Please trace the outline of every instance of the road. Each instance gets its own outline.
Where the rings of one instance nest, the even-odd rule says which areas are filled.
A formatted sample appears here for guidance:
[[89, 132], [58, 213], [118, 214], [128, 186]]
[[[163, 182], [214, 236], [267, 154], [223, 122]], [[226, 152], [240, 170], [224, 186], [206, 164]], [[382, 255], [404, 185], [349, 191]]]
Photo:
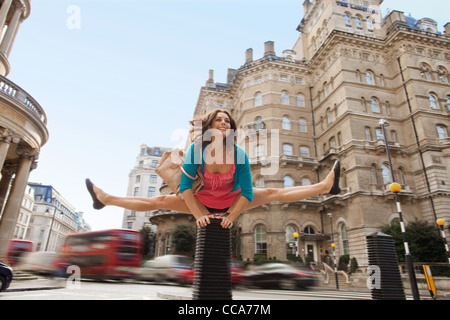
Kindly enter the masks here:
[[[19, 290], [8, 291], [0, 293], [0, 300], [165, 300], [190, 299], [192, 290], [190, 287], [183, 287], [167, 284], [157, 284], [141, 282], [104, 282], [82, 281], [79, 285], [79, 287], [67, 286], [65, 282], [53, 283], [54, 288], [50, 289], [25, 291]], [[233, 297], [234, 301], [241, 300], [338, 300], [371, 300], [370, 292], [360, 292], [341, 290], [338, 291], [329, 289], [319, 288], [315, 288], [305, 291], [294, 291], [251, 289], [237, 289], [233, 291]]]

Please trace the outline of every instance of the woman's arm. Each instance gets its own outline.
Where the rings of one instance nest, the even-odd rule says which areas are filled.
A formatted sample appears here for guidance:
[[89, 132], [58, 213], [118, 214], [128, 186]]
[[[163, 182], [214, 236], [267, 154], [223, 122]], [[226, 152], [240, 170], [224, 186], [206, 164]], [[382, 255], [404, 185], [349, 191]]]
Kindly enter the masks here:
[[201, 228], [206, 226], [210, 223], [208, 215], [204, 215], [202, 212], [201, 208], [200, 208], [196, 199], [192, 191], [192, 189], [188, 189], [182, 193], [182, 196], [187, 206], [194, 217], [195, 217], [196, 221], [197, 227]]

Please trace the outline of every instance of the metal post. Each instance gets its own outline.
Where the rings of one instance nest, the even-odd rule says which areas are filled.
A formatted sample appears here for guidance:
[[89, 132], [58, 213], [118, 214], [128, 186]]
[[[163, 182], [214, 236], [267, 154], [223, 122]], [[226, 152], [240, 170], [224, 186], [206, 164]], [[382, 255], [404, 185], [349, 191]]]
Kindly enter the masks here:
[[448, 244], [446, 240], [445, 230], [444, 229], [445, 222], [443, 219], [439, 219], [435, 222], [439, 225], [441, 231], [441, 235], [443, 239], [445, 247], [448, 260], [449, 264], [450, 262], [450, 253]]
[[336, 252], [336, 245], [334, 241], [333, 225], [332, 220], [332, 213], [328, 213], [328, 215], [330, 218], [330, 223], [332, 239], [332, 243], [331, 245], [333, 249], [333, 253], [334, 265], [335, 273], [336, 289], [339, 290], [338, 273], [337, 265]]
[[406, 231], [401, 208], [399, 193], [401, 190], [400, 184], [394, 183], [395, 179], [394, 171], [387, 137], [386, 132], [385, 126], [388, 126], [389, 124], [386, 120], [382, 119], [379, 122], [379, 123], [383, 131], [384, 138], [385, 140], [386, 150], [389, 162], [391, 174], [391, 178], [393, 183], [390, 189], [394, 193], [398, 211], [405, 250], [405, 259], [407, 266], [411, 288], [414, 300], [420, 300], [420, 297], [418, 289], [417, 282], [415, 275], [414, 267], [411, 253], [410, 252], [408, 243], [406, 235]]

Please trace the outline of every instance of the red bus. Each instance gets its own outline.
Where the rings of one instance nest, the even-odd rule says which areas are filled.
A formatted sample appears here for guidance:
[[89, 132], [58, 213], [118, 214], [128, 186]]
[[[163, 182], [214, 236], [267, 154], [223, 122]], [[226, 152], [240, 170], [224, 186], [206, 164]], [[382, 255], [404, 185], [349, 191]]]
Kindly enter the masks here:
[[20, 261], [20, 257], [25, 253], [31, 252], [33, 249], [33, 244], [31, 241], [17, 240], [11, 240], [8, 250], [7, 256], [7, 260], [10, 266], [16, 266]]
[[68, 236], [64, 245], [61, 250], [57, 268], [67, 268], [68, 266], [75, 265], [79, 267], [81, 272], [81, 278], [85, 278], [102, 280], [107, 279], [122, 279], [131, 277], [133, 268], [139, 267], [142, 241], [140, 232], [131, 230], [121, 229], [115, 229], [111, 230], [99, 231], [72, 235]]

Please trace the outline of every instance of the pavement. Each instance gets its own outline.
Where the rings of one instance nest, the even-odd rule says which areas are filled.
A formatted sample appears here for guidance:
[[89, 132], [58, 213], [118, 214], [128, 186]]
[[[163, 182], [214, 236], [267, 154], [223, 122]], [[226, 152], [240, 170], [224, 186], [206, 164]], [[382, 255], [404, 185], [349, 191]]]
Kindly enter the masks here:
[[[36, 277], [36, 278], [24, 280], [13, 280], [10, 286], [6, 291], [7, 292], [33, 291], [44, 290], [53, 290], [66, 288], [66, 281], [62, 279], [58, 279], [41, 277]], [[157, 297], [168, 300], [192, 300], [192, 288], [190, 287], [167, 286], [167, 290], [161, 291], [157, 293]], [[245, 291], [235, 290], [233, 293], [233, 300], [248, 300], [248, 293]], [[368, 293], [367, 289], [355, 288], [343, 288], [341, 292], [363, 292]], [[440, 291], [438, 294], [438, 300], [450, 300], [450, 292], [444, 292]], [[420, 294], [424, 301], [430, 299], [429, 293], [421, 290]], [[331, 287], [319, 286], [314, 289], [333, 291]]]

